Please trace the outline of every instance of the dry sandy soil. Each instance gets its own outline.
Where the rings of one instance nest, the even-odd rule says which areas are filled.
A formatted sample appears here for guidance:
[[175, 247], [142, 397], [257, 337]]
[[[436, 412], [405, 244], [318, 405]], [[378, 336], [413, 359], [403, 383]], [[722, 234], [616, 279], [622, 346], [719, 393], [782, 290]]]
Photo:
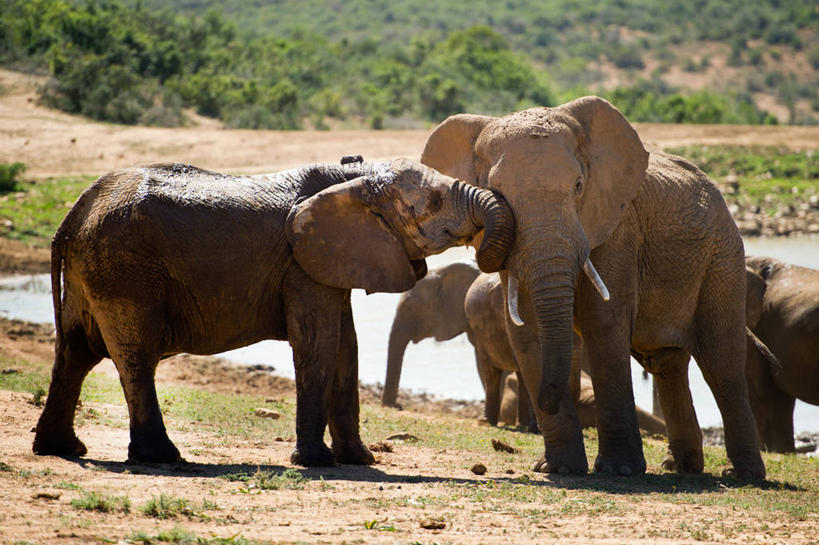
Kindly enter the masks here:
[[[284, 471], [294, 443], [292, 434], [274, 440], [226, 445], [223, 439], [189, 421], [173, 418], [168, 421], [171, 436], [184, 451], [188, 463], [150, 466], [124, 464], [128, 438], [125, 406], [87, 403], [97, 417], [84, 420], [79, 434], [91, 449], [87, 457], [79, 460], [36, 456], [31, 453], [32, 430], [41, 409], [31, 403], [31, 395], [0, 390], [0, 543], [114, 543], [141, 530], [151, 537], [178, 524], [203, 538], [236, 536], [277, 542], [324, 543], [588, 543], [740, 543], [753, 542], [804, 543], [815, 539], [819, 521], [815, 512], [803, 520], [760, 520], [758, 513], [751, 517], [734, 505], [677, 503], [642, 494], [633, 497], [600, 492], [590, 504], [574, 502], [572, 493], [589, 481], [535, 475], [527, 486], [538, 487], [535, 502], [508, 497], [509, 505], [483, 491], [526, 473], [531, 460], [523, 453], [503, 455], [488, 450], [477, 459], [464, 459], [464, 451], [395, 443], [393, 452], [378, 453], [378, 463], [371, 468], [343, 467], [302, 472], [311, 480], [302, 489], [254, 491], [218, 476], [255, 470]], [[269, 171], [313, 161], [336, 161], [344, 154], [361, 153], [368, 159], [420, 155], [427, 131], [252, 132], [220, 129], [211, 122], [185, 129], [158, 129], [101, 124], [38, 107], [33, 95], [34, 78], [0, 70], [0, 83], [7, 91], [0, 99], [0, 162], [24, 161], [33, 177], [81, 173], [98, 175], [113, 168], [160, 161], [181, 161], [216, 170], [247, 173]], [[293, 382], [263, 372], [234, 368], [215, 359], [180, 356], [160, 365], [157, 381], [216, 391], [293, 399]], [[663, 145], [736, 143], [819, 149], [819, 128], [638, 125], [644, 140]], [[46, 364], [52, 358], [53, 327], [4, 321], [0, 323], [0, 357]], [[462, 414], [462, 427], [490, 437], [492, 432], [475, 424], [476, 407], [404, 397], [405, 411], [417, 419], [456, 418], [448, 412]], [[48, 252], [0, 239], [0, 274], [47, 271]], [[166, 521], [147, 517], [136, 508], [162, 493], [212, 504], [189, 516]], [[81, 493], [63, 483], [131, 499], [131, 512], [110, 514], [80, 511], [69, 505]], [[470, 498], [453, 493], [452, 483], [475, 485]], [[479, 477], [467, 469], [476, 461], [487, 463], [488, 473]], [[362, 389], [365, 403], [376, 403], [377, 391]], [[101, 365], [93, 372], [114, 375], [111, 363]], [[609, 507], [623, 500], [630, 508]], [[367, 530], [365, 521], [378, 521]]]

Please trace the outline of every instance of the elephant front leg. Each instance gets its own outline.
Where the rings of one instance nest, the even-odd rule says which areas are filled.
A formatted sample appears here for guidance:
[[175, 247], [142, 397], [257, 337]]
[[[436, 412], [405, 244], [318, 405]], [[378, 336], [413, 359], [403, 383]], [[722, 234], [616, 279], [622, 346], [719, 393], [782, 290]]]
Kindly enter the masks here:
[[482, 418], [492, 426], [497, 426], [500, 412], [502, 385], [501, 383], [502, 373], [501, 369], [495, 367], [491, 359], [483, 349], [475, 348], [476, 361], [479, 374], [485, 393], [484, 414]]
[[626, 476], [645, 473], [646, 467], [635, 407], [630, 372], [630, 351], [626, 337], [621, 339], [619, 335], [599, 335], [604, 332], [593, 328], [591, 332], [584, 331], [583, 356], [590, 369], [594, 388], [599, 444], [599, 451], [594, 465], [595, 471], [622, 475]]
[[583, 441], [582, 431], [573, 397], [568, 382], [559, 393], [558, 413], [549, 416], [538, 405], [538, 391], [530, 386], [541, 384], [541, 370], [539, 356], [539, 347], [536, 334], [526, 326], [520, 327], [513, 324], [507, 316], [507, 331], [518, 362], [519, 387], [522, 395], [527, 395], [535, 417], [530, 422], [530, 431], [539, 430], [544, 439], [544, 455], [534, 462], [531, 470], [545, 473], [580, 474], [588, 472], [588, 462]]
[[347, 464], [369, 465], [375, 462], [374, 456], [363, 443], [360, 437], [359, 426], [358, 362], [357, 341], [348, 291], [341, 309], [340, 342], [333, 379], [333, 384], [328, 409], [328, 419], [333, 451], [337, 462]]

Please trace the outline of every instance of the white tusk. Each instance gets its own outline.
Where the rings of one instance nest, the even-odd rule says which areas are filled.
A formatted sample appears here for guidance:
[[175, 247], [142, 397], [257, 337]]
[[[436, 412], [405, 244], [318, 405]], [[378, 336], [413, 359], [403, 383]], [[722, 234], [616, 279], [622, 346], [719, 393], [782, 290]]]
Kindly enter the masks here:
[[519, 314], [518, 307], [518, 283], [516, 278], [510, 273], [508, 274], [507, 297], [507, 306], [509, 315], [513, 323], [517, 326], [523, 326], [524, 323]]
[[594, 286], [604, 301], [610, 301], [610, 295], [608, 290], [589, 258], [587, 258], [583, 266], [583, 271]]

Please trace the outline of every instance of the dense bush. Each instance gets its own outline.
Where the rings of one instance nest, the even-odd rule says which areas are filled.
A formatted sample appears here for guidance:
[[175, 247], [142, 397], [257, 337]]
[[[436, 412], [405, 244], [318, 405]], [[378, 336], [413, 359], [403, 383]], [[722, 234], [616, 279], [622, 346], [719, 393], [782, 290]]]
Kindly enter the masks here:
[[[731, 63], [764, 65], [763, 49], [748, 49], [749, 39], [764, 43], [773, 59], [780, 49], [802, 47], [801, 37], [819, 22], [819, 15], [809, 0], [795, 0], [782, 7], [777, 1], [705, 0], [695, 3], [631, 0], [577, 0], [496, 2], [483, 0], [381, 2], [379, 17], [363, 16], [374, 11], [370, 0], [346, 0], [330, 8], [320, 0], [280, 0], [274, 3], [203, 0], [0, 0], [0, 64], [48, 72], [52, 79], [39, 91], [45, 104], [105, 121], [171, 126], [183, 124], [186, 107], [239, 128], [297, 129], [303, 126], [326, 127], [325, 118], [352, 119], [349, 123], [382, 127], [401, 122], [435, 121], [461, 111], [496, 114], [573, 97], [572, 89], [598, 89], [603, 78], [599, 61], [607, 59], [621, 69], [639, 70], [659, 60], [658, 75], [675, 61], [677, 46], [699, 38], [731, 43]], [[744, 95], [704, 91], [687, 95], [674, 89], [638, 84], [609, 93], [632, 120], [760, 123], [771, 120]], [[778, 93], [788, 105], [802, 88], [775, 75], [762, 75], [744, 87]], [[687, 62], [686, 71], [704, 70], [710, 61], [705, 56], [699, 63]], [[812, 63], [816, 55], [812, 48], [807, 54]]]
[[0, 194], [14, 191], [17, 187], [18, 177], [26, 170], [26, 166], [21, 161], [8, 164], [4, 163], [0, 163]]

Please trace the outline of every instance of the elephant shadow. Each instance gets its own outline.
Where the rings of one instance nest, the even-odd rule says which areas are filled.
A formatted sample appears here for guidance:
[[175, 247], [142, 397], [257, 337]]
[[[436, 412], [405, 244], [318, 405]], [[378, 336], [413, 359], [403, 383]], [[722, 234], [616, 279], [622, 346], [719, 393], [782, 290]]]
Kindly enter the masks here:
[[[297, 468], [297, 473], [310, 480], [365, 482], [391, 484], [419, 483], [430, 484], [478, 484], [492, 481], [495, 485], [530, 486], [542, 488], [598, 491], [613, 494], [635, 494], [678, 493], [701, 494], [745, 486], [752, 486], [762, 490], [777, 490], [802, 491], [806, 489], [787, 482], [768, 480], [750, 484], [731, 477], [708, 474], [679, 474], [675, 473], [649, 474], [627, 478], [600, 474], [562, 476], [553, 474], [547, 477], [532, 479], [527, 472], [518, 476], [512, 475], [488, 479], [484, 477], [463, 478], [417, 475], [392, 474], [371, 466], [342, 465], [334, 467]], [[291, 467], [275, 464], [221, 463], [203, 463], [182, 461], [171, 463], [149, 463], [66, 457], [65, 459], [76, 463], [86, 469], [107, 471], [112, 473], [174, 477], [213, 478], [242, 481], [244, 476], [251, 477], [257, 472], [280, 474]]]

